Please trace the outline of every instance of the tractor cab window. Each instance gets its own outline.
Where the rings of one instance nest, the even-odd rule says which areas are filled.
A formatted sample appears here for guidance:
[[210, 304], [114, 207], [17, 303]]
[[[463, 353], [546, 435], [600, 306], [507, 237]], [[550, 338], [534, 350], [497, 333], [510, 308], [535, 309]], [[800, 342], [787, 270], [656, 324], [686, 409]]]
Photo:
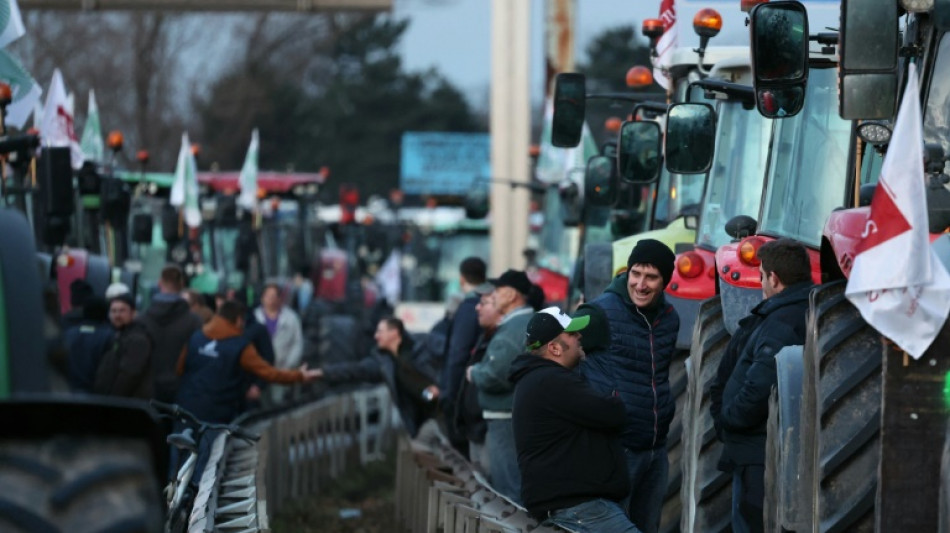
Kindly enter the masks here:
[[734, 216], [745, 215], [757, 219], [760, 211], [762, 191], [768, 157], [768, 148], [772, 122], [753, 109], [747, 111], [738, 100], [720, 104], [716, 148], [709, 178], [697, 240], [699, 245], [715, 250], [732, 240], [725, 230], [725, 224]]
[[811, 68], [803, 110], [794, 117], [777, 121], [774, 130], [771, 162], [768, 170], [763, 217], [759, 225], [759, 232], [772, 236], [793, 238], [816, 248], [819, 244], [822, 230], [828, 216], [834, 208], [845, 207], [845, 198], [851, 122], [841, 119], [838, 113], [837, 74], [834, 68]]
[[937, 52], [934, 66], [927, 92], [927, 100], [923, 120], [924, 143], [939, 143], [943, 148], [945, 155], [950, 155], [950, 37], [945, 33], [941, 38]]

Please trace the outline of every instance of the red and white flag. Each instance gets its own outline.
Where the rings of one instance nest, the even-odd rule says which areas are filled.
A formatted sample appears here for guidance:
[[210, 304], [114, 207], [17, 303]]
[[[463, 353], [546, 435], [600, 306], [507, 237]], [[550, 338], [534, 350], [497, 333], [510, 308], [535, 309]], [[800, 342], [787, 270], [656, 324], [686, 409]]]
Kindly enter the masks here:
[[934, 340], [950, 312], [950, 275], [930, 247], [923, 161], [923, 137], [918, 83], [915, 65], [911, 64], [908, 73], [908, 80], [890, 144], [882, 166], [880, 178], [871, 203], [870, 214], [860, 241], [845, 293], [869, 324], [915, 358], [920, 358]]
[[671, 79], [663, 71], [671, 65], [673, 53], [678, 44], [678, 32], [676, 20], [675, 0], [661, 0], [659, 14], [659, 18], [663, 21], [664, 32], [657, 42], [657, 52], [658, 56], [654, 70], [654, 81], [665, 89], [669, 90], [671, 85]]
[[71, 151], [71, 158], [72, 168], [77, 169], [81, 168], [84, 161], [84, 156], [74, 129], [73, 107], [67, 94], [61, 73], [57, 67], [54, 71], [42, 116], [42, 121], [39, 128], [43, 146], [56, 147], [69, 147]]

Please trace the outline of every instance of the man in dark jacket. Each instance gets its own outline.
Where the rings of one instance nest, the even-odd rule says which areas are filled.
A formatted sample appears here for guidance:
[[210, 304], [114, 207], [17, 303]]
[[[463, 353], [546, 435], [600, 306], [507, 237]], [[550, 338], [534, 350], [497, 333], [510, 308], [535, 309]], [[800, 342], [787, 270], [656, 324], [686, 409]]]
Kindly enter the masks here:
[[80, 308], [82, 319], [74, 325], [66, 329], [63, 335], [63, 342], [68, 354], [67, 379], [72, 391], [86, 393], [92, 392], [97, 370], [103, 356], [111, 346], [115, 333], [108, 320], [108, 306], [104, 299], [90, 295], [84, 302], [84, 305]]
[[625, 405], [626, 421], [622, 434], [631, 490], [627, 511], [632, 522], [642, 531], [654, 533], [658, 530], [661, 509], [667, 486], [669, 465], [666, 448], [667, 431], [674, 415], [675, 403], [669, 384], [669, 369], [679, 328], [679, 318], [675, 310], [664, 299], [663, 290], [672, 277], [675, 255], [667, 246], [657, 240], [645, 239], [638, 242], [628, 258], [627, 271], [614, 279], [604, 293], [579, 309], [578, 314], [591, 316], [591, 322], [584, 337], [584, 347], [588, 356], [579, 368], [593, 388], [604, 395], [615, 390]]
[[777, 381], [775, 355], [785, 346], [804, 345], [809, 292], [813, 286], [809, 258], [803, 245], [790, 239], [779, 239], [765, 244], [757, 251], [764, 300], [753, 308], [749, 316], [743, 318], [720, 363], [716, 380], [711, 389], [711, 412], [719, 435], [724, 444], [719, 468], [733, 473], [733, 531], [740, 533], [751, 531], [763, 531], [764, 465], [769, 396]]
[[526, 342], [529, 353], [518, 356], [512, 365], [511, 380], [515, 383], [513, 421], [518, 460], [522, 481], [522, 502], [537, 520], [578, 532], [638, 532], [619, 503], [629, 493], [629, 483], [624, 466], [624, 452], [619, 436], [625, 422], [625, 409], [618, 396], [594, 392], [582, 375], [571, 371], [584, 356], [579, 333], [591, 321], [589, 316], [571, 318], [556, 307], [549, 307], [535, 314], [527, 325]]
[[190, 310], [189, 304], [181, 295], [185, 282], [184, 274], [177, 265], [169, 265], [162, 270], [158, 284], [159, 290], [141, 320], [153, 342], [152, 363], [153, 395], [157, 400], [170, 403], [174, 401], [178, 383], [178, 377], [175, 370], [179, 357], [193, 333], [202, 328], [202, 320]]
[[342, 362], [329, 364], [315, 370], [317, 376], [333, 383], [360, 382], [385, 382], [396, 405], [405, 428], [412, 438], [417, 435], [422, 424], [434, 415], [436, 402], [440, 392], [434, 381], [414, 364], [414, 343], [406, 331], [402, 320], [392, 317], [386, 317], [379, 322], [374, 336], [377, 346], [370, 356], [356, 362]]
[[151, 362], [151, 341], [144, 326], [135, 320], [135, 301], [128, 292], [111, 299], [109, 307], [109, 319], [116, 332], [113, 344], [109, 351], [104, 355], [97, 371], [93, 391], [98, 394], [136, 398], [146, 400], [152, 398]]
[[[478, 257], [468, 257], [460, 263], [459, 272], [461, 289], [465, 295], [452, 316], [447, 335], [446, 349], [439, 384], [441, 392], [441, 406], [446, 420], [451, 421], [455, 418], [456, 408], [457, 392], [464, 378], [466, 364], [470, 355], [481, 332], [476, 309], [481, 296], [474, 290], [486, 281], [486, 263]], [[448, 423], [448, 436], [453, 445], [463, 453], [467, 453], [467, 441], [463, 435], [459, 435], [452, 424]]]

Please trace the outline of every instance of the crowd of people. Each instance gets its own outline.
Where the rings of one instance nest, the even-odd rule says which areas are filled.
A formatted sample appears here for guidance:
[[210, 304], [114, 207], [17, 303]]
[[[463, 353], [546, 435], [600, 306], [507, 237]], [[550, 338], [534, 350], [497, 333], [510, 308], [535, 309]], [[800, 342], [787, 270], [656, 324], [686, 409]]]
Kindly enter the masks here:
[[[556, 307], [544, 307], [543, 291], [522, 271], [510, 269], [489, 280], [484, 260], [471, 256], [458, 266], [464, 297], [443, 323], [439, 349], [412, 337], [399, 319], [387, 315], [376, 324], [374, 350], [361, 360], [338, 362], [311, 369], [302, 363], [303, 341], [300, 319], [285, 303], [280, 285], [266, 285], [258, 309], [247, 309], [230, 294], [218, 295], [213, 312], [200, 295], [185, 290], [181, 269], [165, 267], [149, 309], [137, 317], [135, 301], [124, 286], [111, 286], [105, 302], [96, 298], [79, 281], [73, 285], [73, 304], [79, 311], [65, 317], [69, 384], [77, 391], [179, 403], [204, 421], [226, 423], [260, 400], [264, 387], [316, 380], [329, 383], [376, 382], [387, 384], [406, 430], [412, 436], [438, 430], [487, 478], [493, 489], [543, 522], [578, 531], [657, 531], [670, 473], [665, 441], [676, 410], [669, 379], [680, 319], [663, 294], [674, 270], [675, 254], [659, 240], [643, 239], [631, 251], [624, 271], [615, 277], [601, 295], [594, 295], [569, 315]], [[776, 381], [775, 355], [785, 346], [803, 344], [811, 271], [806, 251], [799, 243], [781, 238], [758, 249], [763, 299], [740, 324], [723, 357], [712, 391], [711, 412], [719, 438], [726, 444], [718, 467], [733, 474], [733, 531], [763, 531], [765, 433], [769, 394]]]
[[[657, 532], [670, 475], [666, 441], [676, 408], [668, 377], [680, 323], [677, 312], [663, 295], [674, 271], [675, 253], [659, 241], [644, 238], [631, 251], [625, 268], [600, 295], [595, 295], [569, 315], [556, 307], [545, 308], [524, 271], [510, 270], [486, 281], [484, 263], [473, 257], [460, 264], [461, 285], [467, 293], [451, 319], [440, 375], [420, 380], [407, 360], [414, 354], [398, 346], [384, 350], [391, 359], [386, 381], [411, 419], [406, 425], [414, 435], [436, 411], [431, 399], [438, 399], [443, 433], [486, 476], [494, 490], [525, 509], [541, 522], [583, 532]], [[733, 531], [763, 531], [765, 433], [769, 394], [776, 381], [775, 355], [785, 346], [803, 344], [808, 295], [813, 283], [807, 253], [802, 245], [784, 238], [764, 244], [758, 251], [763, 299], [741, 323], [718, 369], [711, 411], [719, 438], [726, 444], [718, 467], [733, 474]], [[349, 365], [321, 371], [325, 379], [384, 379]], [[425, 408], [420, 411], [405, 409], [406, 401]], [[405, 338], [398, 320], [393, 326]]]

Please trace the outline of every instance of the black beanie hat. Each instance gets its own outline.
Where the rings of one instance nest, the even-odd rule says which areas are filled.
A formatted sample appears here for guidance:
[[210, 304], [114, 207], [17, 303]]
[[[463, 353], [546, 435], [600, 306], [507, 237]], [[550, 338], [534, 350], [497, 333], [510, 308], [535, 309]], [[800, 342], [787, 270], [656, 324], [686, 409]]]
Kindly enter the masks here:
[[653, 239], [644, 239], [637, 242], [628, 259], [627, 266], [628, 271], [635, 264], [648, 264], [657, 268], [664, 280], [664, 288], [670, 282], [674, 267], [675, 259], [675, 255], [671, 249], [660, 241]]

